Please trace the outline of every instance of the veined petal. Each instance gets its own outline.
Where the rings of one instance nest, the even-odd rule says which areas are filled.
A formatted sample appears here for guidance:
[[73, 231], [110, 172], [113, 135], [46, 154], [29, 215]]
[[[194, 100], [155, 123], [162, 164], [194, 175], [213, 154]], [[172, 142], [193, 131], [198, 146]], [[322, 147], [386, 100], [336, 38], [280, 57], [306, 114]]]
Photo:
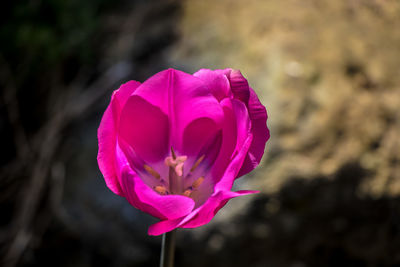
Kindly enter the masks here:
[[264, 149], [266, 143], [270, 137], [269, 130], [266, 123], [268, 117], [267, 112], [265, 108], [260, 102], [256, 94], [252, 88], [250, 88], [250, 95], [248, 105], [248, 110], [252, 125], [251, 131], [253, 136], [253, 141], [249, 149], [248, 155], [247, 155], [242, 167], [237, 177], [239, 177], [253, 170], [259, 163], [264, 153]]
[[243, 76], [239, 70], [232, 70], [229, 75], [229, 79], [234, 98], [239, 100], [243, 102], [244, 103], [248, 103], [250, 94], [249, 90], [249, 86], [248, 82]]
[[[220, 153], [216, 161], [212, 170], [212, 176], [216, 184], [223, 176], [229, 164], [232, 164], [232, 159], [238, 155], [239, 151], [243, 150], [245, 141], [246, 141], [250, 133], [251, 125], [246, 106], [239, 100], [226, 98], [222, 101], [221, 105], [224, 111], [225, 117], [223, 132], [223, 141]], [[241, 165], [236, 167], [240, 169]], [[245, 157], [246, 153], [242, 156]], [[240, 163], [237, 164], [242, 164], [242, 160]], [[232, 177], [233, 180], [236, 177]]]
[[[226, 77], [229, 83], [229, 89], [232, 93], [229, 94], [229, 96], [233, 96], [233, 98], [237, 99], [247, 104], [249, 100], [250, 94], [248, 81], [244, 77], [239, 70], [236, 70], [229, 68], [225, 69], [220, 69], [212, 71], [210, 70], [208, 71], [215, 73], [216, 76], [220, 76], [222, 75]], [[215, 83], [211, 84], [215, 86], [220, 86], [220, 84]], [[208, 76], [205, 77], [208, 78]]]
[[228, 68], [224, 69], [217, 69], [213, 71], [216, 72], [218, 74], [224, 75], [225, 76], [229, 78], [229, 76], [233, 69], [231, 68]]
[[123, 196], [123, 192], [118, 181], [117, 174], [115, 167], [115, 156], [117, 129], [118, 120], [122, 106], [124, 106], [129, 95], [133, 93], [140, 83], [135, 81], [131, 81], [124, 84], [117, 90], [113, 93], [110, 104], [107, 108], [102, 118], [98, 131], [99, 148], [97, 158], [99, 166], [108, 187], [116, 194]]
[[170, 135], [171, 145], [178, 154], [185, 154], [184, 148], [182, 142], [183, 131], [188, 124], [199, 118], [209, 118], [214, 121], [216, 125], [221, 125], [223, 118], [223, 112], [218, 102], [201, 80], [191, 75], [177, 70], [170, 69], [161, 72], [153, 76], [142, 84], [134, 94], [141, 97], [153, 105], [160, 108], [164, 114], [168, 115], [170, 126]]

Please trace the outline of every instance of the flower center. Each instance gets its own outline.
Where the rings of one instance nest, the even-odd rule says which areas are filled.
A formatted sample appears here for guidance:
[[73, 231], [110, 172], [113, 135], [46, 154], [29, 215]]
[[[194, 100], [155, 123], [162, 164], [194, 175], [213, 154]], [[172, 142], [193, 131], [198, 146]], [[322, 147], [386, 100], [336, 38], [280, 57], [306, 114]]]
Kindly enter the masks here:
[[[164, 164], [169, 168], [168, 175], [167, 179], [163, 179], [159, 173], [149, 166], [145, 164], [143, 167], [150, 175], [157, 179], [159, 184], [155, 186], [153, 186], [153, 190], [161, 195], [176, 194], [191, 197], [192, 192], [198, 189], [204, 181], [204, 175], [198, 178], [189, 186], [185, 186], [185, 179], [188, 177], [184, 177], [184, 166], [187, 159], [186, 155], [181, 156], [177, 156], [171, 147], [171, 156], [165, 157]], [[191, 176], [193, 172], [200, 164], [204, 159], [205, 155], [201, 155], [192, 166], [189, 173], [185, 176]]]

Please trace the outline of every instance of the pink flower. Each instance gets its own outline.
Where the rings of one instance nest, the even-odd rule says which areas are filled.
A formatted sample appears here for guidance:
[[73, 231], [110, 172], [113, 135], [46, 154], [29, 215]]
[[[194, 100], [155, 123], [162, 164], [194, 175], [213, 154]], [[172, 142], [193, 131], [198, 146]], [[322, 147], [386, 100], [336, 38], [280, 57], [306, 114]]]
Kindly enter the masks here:
[[229, 69], [215, 71], [202, 69], [193, 75], [172, 69], [156, 74], [143, 83], [132, 81], [126, 83], [113, 93], [111, 101], [103, 116], [98, 132], [99, 145], [98, 164], [108, 186], [113, 192], [127, 199], [131, 205], [162, 220], [149, 228], [149, 235], [159, 235], [177, 228], [194, 228], [208, 223], [214, 216], [231, 198], [258, 192], [256, 191], [231, 191], [234, 180], [254, 169], [260, 162], [269, 133], [266, 123], [267, 117], [266, 110], [240, 71]]

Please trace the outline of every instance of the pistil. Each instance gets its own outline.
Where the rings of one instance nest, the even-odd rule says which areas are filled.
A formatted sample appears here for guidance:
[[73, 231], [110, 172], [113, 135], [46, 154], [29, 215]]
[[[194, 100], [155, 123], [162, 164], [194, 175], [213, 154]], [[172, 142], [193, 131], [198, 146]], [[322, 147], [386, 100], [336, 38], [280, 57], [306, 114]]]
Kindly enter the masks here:
[[184, 163], [187, 159], [187, 156], [176, 156], [176, 155], [173, 149], [171, 147], [171, 155], [173, 156], [169, 156], [165, 158], [165, 165], [169, 167], [169, 186], [171, 193], [176, 194], [180, 194], [184, 193], [183, 190], [184, 185], [183, 176], [183, 169]]
[[[196, 191], [203, 183], [206, 177], [202, 176], [193, 181], [191, 185], [185, 188], [184, 165], [187, 159], [187, 156], [177, 156], [174, 150], [171, 147], [171, 156], [166, 157], [164, 161], [165, 165], [169, 167], [168, 175], [166, 184], [165, 181], [158, 172], [153, 169], [153, 168], [146, 164], [143, 167], [148, 173], [161, 182], [162, 183], [153, 187], [154, 191], [161, 195], [174, 194], [186, 196], [191, 197], [193, 191]], [[192, 166], [189, 173], [187, 174], [189, 178], [193, 173], [193, 171], [197, 169], [204, 159], [206, 155], [201, 155]]]

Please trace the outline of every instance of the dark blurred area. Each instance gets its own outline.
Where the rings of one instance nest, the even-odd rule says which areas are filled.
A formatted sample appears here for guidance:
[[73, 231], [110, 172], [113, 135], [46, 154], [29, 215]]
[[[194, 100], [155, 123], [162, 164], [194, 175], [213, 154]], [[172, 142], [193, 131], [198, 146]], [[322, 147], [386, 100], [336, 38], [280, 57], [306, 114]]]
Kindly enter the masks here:
[[400, 266], [400, 30], [400, 3], [396, 1], [262, 0], [237, 1], [95, 0], [23, 0], [3, 2], [0, 11], [0, 129], [3, 142], [0, 157], [0, 266], [158, 266], [161, 238], [147, 236], [147, 228], [155, 219], [135, 209], [108, 189], [97, 166], [97, 129], [112, 92], [127, 80], [143, 81], [155, 73], [171, 66], [191, 73], [200, 68], [238, 68], [246, 76], [268, 110], [271, 135], [264, 159], [257, 170], [238, 182], [238, 188], [262, 189], [255, 197], [234, 199], [206, 227], [178, 231], [176, 266], [259, 266], [286, 267], [329, 266]]

